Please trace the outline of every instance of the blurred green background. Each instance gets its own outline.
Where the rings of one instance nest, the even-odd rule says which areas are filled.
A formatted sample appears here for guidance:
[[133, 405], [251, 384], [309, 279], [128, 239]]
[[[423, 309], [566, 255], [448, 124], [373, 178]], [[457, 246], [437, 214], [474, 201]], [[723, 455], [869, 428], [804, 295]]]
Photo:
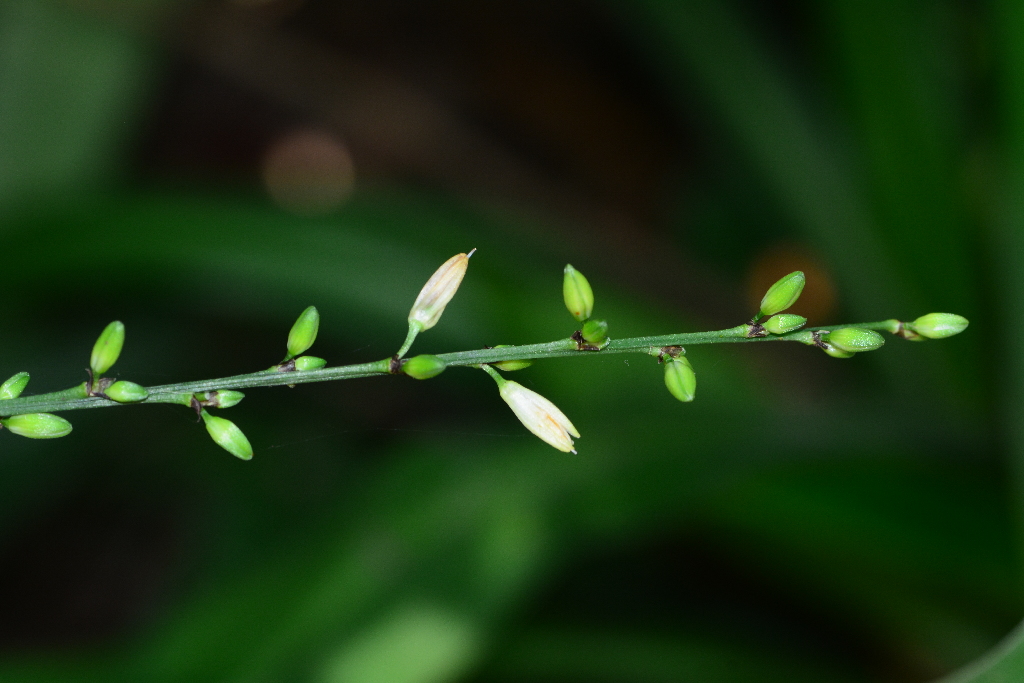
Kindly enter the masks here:
[[[954, 311], [972, 320], [967, 333], [942, 343], [901, 342], [845, 362], [789, 344], [692, 348], [689, 355], [700, 377], [698, 401], [682, 406], [667, 393], [653, 358], [614, 356], [538, 363], [514, 378], [556, 402], [582, 432], [578, 456], [558, 453], [523, 430], [484, 373], [454, 369], [427, 383], [390, 377], [255, 391], [225, 415], [243, 427], [257, 453], [247, 464], [217, 448], [187, 409], [158, 405], [66, 413], [76, 428], [70, 438], [40, 443], [0, 434], [0, 681], [285, 681], [397, 683], [775, 681], [931, 681], [986, 655], [1022, 618], [1021, 499], [1024, 466], [1024, 247], [1024, 5], [1014, 1], [844, 1], [518, 0], [0, 1], [0, 261], [3, 271], [0, 373], [31, 372], [30, 394], [80, 383], [93, 341], [109, 320], [124, 320], [128, 333], [117, 376], [149, 385], [251, 372], [279, 361], [294, 316], [313, 303], [324, 317], [315, 352], [335, 365], [384, 358], [404, 339], [407, 310], [426, 277], [451, 254], [478, 248], [462, 288], [439, 325], [416, 341], [416, 353], [563, 339], [575, 328], [560, 302], [561, 268], [570, 261], [590, 278], [613, 337], [714, 329], [744, 322], [771, 281], [799, 267], [809, 278], [797, 311], [819, 325]], [[1024, 680], [1013, 638], [952, 681]]]

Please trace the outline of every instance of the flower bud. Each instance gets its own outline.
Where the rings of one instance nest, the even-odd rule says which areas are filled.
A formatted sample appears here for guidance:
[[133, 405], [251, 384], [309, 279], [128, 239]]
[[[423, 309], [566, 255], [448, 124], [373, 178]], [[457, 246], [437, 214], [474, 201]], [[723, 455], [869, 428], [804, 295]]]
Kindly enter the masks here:
[[791, 332], [802, 328], [807, 322], [806, 318], [798, 315], [790, 314], [780, 314], [772, 316], [761, 325], [770, 333], [779, 335]]
[[321, 369], [326, 366], [327, 362], [325, 359], [312, 356], [301, 356], [294, 360], [295, 368], [296, 371], [309, 371]]
[[913, 331], [929, 339], [940, 339], [949, 337], [960, 333], [966, 329], [969, 323], [967, 319], [959, 315], [948, 313], [931, 313], [919, 317], [908, 325]]
[[576, 452], [571, 436], [579, 438], [580, 434], [564, 414], [549, 400], [517, 383], [496, 376], [499, 386], [499, 392], [503, 400], [510, 406], [517, 417], [531, 432], [553, 447], [564, 452]]
[[149, 392], [142, 386], [129, 381], [116, 381], [104, 390], [104, 395], [111, 400], [121, 403], [136, 403], [142, 401], [149, 397]]
[[222, 409], [232, 407], [240, 402], [244, 397], [244, 393], [234, 390], [215, 390], [194, 394], [195, 397], [203, 406]]
[[475, 252], [475, 248], [469, 254], [461, 253], [450, 258], [433, 274], [421, 290], [412, 307], [409, 314], [409, 320], [410, 326], [418, 326], [419, 331], [430, 329], [437, 323], [445, 308], [455, 294], [467, 270], [469, 258]]
[[211, 415], [205, 410], [201, 410], [201, 416], [205, 423], [208, 432], [215, 442], [234, 456], [244, 460], [250, 460], [253, 455], [252, 447], [242, 431], [232, 422], [224, 418]]
[[820, 348], [829, 355], [836, 358], [851, 358], [856, 354], [853, 352], [845, 351], [827, 343], [823, 343]]
[[287, 355], [285, 360], [289, 360], [303, 353], [312, 346], [317, 336], [320, 320], [320, 315], [315, 306], [310, 306], [300, 314], [289, 333], [287, 343]]
[[600, 346], [607, 339], [608, 323], [603, 320], [589, 320], [583, 324], [581, 332], [583, 339], [589, 343]]
[[[507, 361], [500, 361], [490, 364], [494, 367], [504, 371], [515, 371], [527, 368], [533, 364], [533, 360], [509, 360]], [[492, 348], [504, 348], [510, 345], [497, 345]]]
[[594, 297], [592, 289], [586, 277], [567, 263], [564, 270], [563, 295], [565, 304], [571, 315], [580, 322], [586, 321], [591, 316], [594, 304]]
[[41, 439], [58, 438], [69, 434], [72, 430], [72, 425], [65, 419], [49, 413], [37, 413], [35, 414], [22, 414], [0, 419], [0, 424], [15, 434], [29, 438]]
[[445, 370], [446, 364], [442, 359], [436, 356], [427, 354], [422, 354], [404, 361], [401, 368], [402, 372], [411, 377], [421, 380], [431, 378], [438, 375]]
[[674, 397], [683, 402], [690, 402], [695, 398], [696, 376], [691, 364], [684, 356], [665, 358], [665, 384], [669, 391]]
[[13, 399], [19, 397], [26, 386], [30, 378], [29, 373], [25, 372], [19, 372], [4, 382], [0, 387], [0, 400]]
[[117, 360], [122, 349], [125, 333], [124, 325], [119, 321], [114, 321], [104, 329], [94, 346], [91, 357], [90, 367], [94, 376], [99, 376], [111, 368]]
[[805, 281], [804, 272], [796, 271], [782, 278], [770, 287], [761, 301], [759, 317], [772, 316], [789, 308], [797, 301], [804, 287]]
[[844, 328], [830, 332], [825, 341], [841, 351], [853, 353], [876, 350], [885, 344], [883, 337], [875, 331], [861, 328]]

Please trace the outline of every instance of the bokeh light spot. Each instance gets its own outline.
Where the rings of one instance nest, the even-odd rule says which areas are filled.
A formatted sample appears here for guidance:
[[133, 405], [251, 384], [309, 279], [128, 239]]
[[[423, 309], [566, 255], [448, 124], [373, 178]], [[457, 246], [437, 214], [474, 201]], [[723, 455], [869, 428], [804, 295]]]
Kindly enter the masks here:
[[263, 162], [263, 178], [267, 191], [277, 204], [288, 211], [303, 215], [323, 215], [339, 208], [352, 193], [355, 177], [353, 160], [346, 145], [335, 136], [327, 132], [314, 130], [303, 130], [286, 134], [267, 149]]

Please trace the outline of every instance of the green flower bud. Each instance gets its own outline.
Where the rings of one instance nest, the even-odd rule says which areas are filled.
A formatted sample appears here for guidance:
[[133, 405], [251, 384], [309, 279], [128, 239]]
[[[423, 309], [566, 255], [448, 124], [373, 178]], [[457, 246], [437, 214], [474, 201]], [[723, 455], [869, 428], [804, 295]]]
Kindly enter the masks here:
[[844, 328], [830, 332], [825, 341], [841, 351], [853, 353], [876, 350], [884, 345], [884, 338], [879, 334], [872, 330], [857, 328]]
[[790, 314], [778, 314], [771, 317], [766, 321], [762, 325], [769, 333], [779, 335], [791, 332], [802, 328], [807, 322], [806, 318], [798, 315]]
[[603, 320], [588, 320], [583, 326], [581, 331], [583, 339], [589, 343], [596, 345], [601, 345], [607, 339], [608, 323]]
[[[531, 366], [534, 362], [531, 360], [511, 360], [507, 361], [501, 361], [490, 364], [494, 367], [504, 371], [514, 371], [524, 369]], [[510, 345], [497, 345], [492, 348], [505, 348]]]
[[592, 289], [586, 277], [567, 263], [564, 270], [563, 293], [565, 305], [575, 319], [581, 322], [585, 321], [591, 316], [594, 304], [594, 297]]
[[325, 359], [312, 356], [301, 356], [295, 359], [295, 371], [308, 371], [321, 369], [326, 366], [327, 362]]
[[72, 431], [72, 425], [66, 420], [58, 416], [47, 413], [38, 413], [34, 414], [22, 414], [0, 419], [0, 425], [9, 429], [12, 433], [29, 438], [44, 439], [63, 437]]
[[289, 360], [303, 353], [312, 346], [317, 336], [320, 320], [320, 316], [316, 307], [310, 306], [302, 312], [289, 332], [287, 347], [288, 354], [284, 360]]
[[114, 321], [104, 329], [94, 346], [91, 357], [90, 365], [93, 375], [98, 377], [111, 368], [117, 360], [122, 349], [125, 333], [124, 325], [119, 321]]
[[508, 361], [501, 361], [493, 363], [491, 365], [503, 371], [515, 371], [527, 368], [533, 365], [533, 360], [510, 360]]
[[253, 455], [252, 447], [242, 431], [232, 421], [216, 416], [210, 415], [206, 410], [202, 410], [201, 415], [205, 423], [208, 432], [215, 442], [234, 456], [244, 460], [250, 460]]
[[238, 404], [244, 397], [244, 393], [234, 390], [215, 390], [194, 394], [195, 397], [203, 406], [215, 408], [228, 408]]
[[772, 316], [789, 308], [797, 301], [805, 285], [805, 277], [803, 272], [796, 271], [784, 277], [771, 286], [762, 299], [760, 307], [759, 317]]
[[856, 354], [853, 352], [845, 351], [829, 344], [825, 343], [820, 347], [829, 355], [836, 358], [851, 358]]
[[949, 337], [960, 333], [966, 329], [969, 323], [967, 319], [959, 315], [948, 313], [931, 313], [919, 317], [908, 325], [913, 331], [929, 339], [940, 339]]
[[665, 385], [674, 397], [683, 402], [689, 402], [694, 400], [696, 387], [696, 376], [691, 364], [684, 356], [673, 357], [665, 357]]
[[103, 392], [108, 399], [123, 403], [135, 403], [143, 401], [149, 396], [149, 392], [142, 386], [132, 382], [126, 381], [117, 381], [112, 384]]
[[4, 382], [0, 387], [0, 400], [13, 399], [18, 397], [22, 392], [26, 386], [30, 378], [29, 373], [25, 372], [19, 372]]
[[421, 380], [431, 378], [438, 375], [446, 369], [446, 364], [443, 360], [436, 356], [427, 354], [423, 354], [411, 358], [404, 361], [401, 368], [402, 372], [411, 377]]

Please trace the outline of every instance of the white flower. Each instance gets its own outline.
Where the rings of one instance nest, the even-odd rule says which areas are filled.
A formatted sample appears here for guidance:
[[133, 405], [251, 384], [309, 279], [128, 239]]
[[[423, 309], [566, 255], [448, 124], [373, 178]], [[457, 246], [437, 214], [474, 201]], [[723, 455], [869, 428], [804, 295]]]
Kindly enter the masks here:
[[564, 452], [576, 453], [571, 436], [579, 438], [580, 434], [565, 415], [549, 400], [513, 381], [503, 380], [500, 384], [500, 394], [522, 423], [533, 433], [547, 443]]
[[475, 248], [469, 254], [461, 253], [452, 257], [439, 267], [423, 287], [415, 301], [409, 315], [410, 325], [418, 325], [421, 331], [432, 328], [438, 321], [446, 306], [450, 302], [457, 290], [467, 270], [469, 257], [475, 252]]

